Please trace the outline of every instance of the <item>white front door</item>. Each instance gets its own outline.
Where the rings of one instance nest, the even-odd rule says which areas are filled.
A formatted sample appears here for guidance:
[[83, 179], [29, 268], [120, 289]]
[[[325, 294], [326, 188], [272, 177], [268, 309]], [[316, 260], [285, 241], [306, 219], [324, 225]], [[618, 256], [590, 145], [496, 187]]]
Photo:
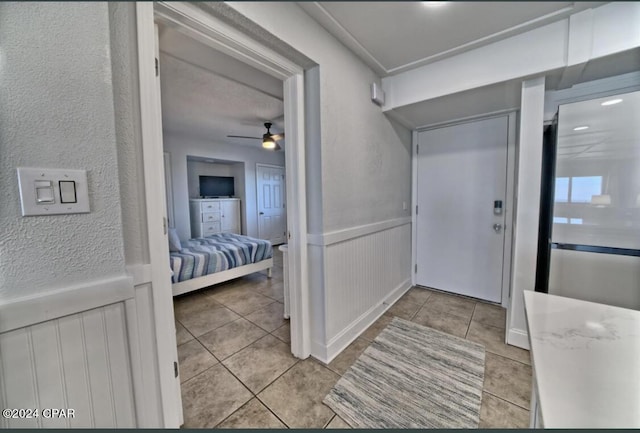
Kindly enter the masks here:
[[262, 239], [270, 240], [273, 245], [281, 244], [286, 242], [286, 214], [284, 198], [285, 194], [284, 188], [285, 184], [285, 180], [284, 167], [264, 165], [258, 163], [256, 171], [258, 199], [258, 227], [259, 237]]
[[[417, 195], [418, 214], [416, 219], [417, 247], [417, 259], [416, 284], [495, 302], [501, 302], [503, 270], [504, 236], [507, 163], [508, 117], [504, 116], [418, 132]], [[496, 208], [501, 200], [501, 212]]]

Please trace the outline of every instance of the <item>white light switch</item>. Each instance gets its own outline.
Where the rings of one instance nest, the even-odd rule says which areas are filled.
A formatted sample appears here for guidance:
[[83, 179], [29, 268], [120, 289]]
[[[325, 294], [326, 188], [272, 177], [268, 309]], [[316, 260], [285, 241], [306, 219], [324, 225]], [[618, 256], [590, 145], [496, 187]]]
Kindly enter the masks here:
[[61, 180], [59, 183], [60, 193], [61, 199], [61, 203], [76, 203], [77, 201], [75, 181]]
[[21, 202], [22, 216], [85, 213], [90, 212], [86, 170], [47, 169], [33, 168], [17, 168]]
[[36, 202], [39, 204], [52, 203], [56, 202], [55, 201], [54, 191], [52, 182], [48, 180], [45, 181], [41, 180], [35, 180], [34, 184], [36, 192]]

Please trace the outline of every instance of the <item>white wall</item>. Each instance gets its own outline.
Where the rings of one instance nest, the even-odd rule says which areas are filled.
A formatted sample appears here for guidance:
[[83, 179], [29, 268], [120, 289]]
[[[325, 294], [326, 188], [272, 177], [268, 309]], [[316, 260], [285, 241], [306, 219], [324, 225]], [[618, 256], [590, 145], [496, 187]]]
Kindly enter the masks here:
[[[124, 254], [115, 130], [107, 3], [95, 4], [77, 3], [63, 7], [50, 3], [9, 3], [0, 3], [0, 37], [2, 41], [0, 98], [3, 102], [0, 111], [0, 194], [3, 198], [0, 212], [0, 302], [31, 296], [86, 281], [124, 273]], [[21, 217], [16, 167], [87, 169], [91, 213], [85, 214]]]
[[187, 157], [190, 156], [217, 159], [228, 161], [244, 161], [244, 176], [240, 172], [240, 164], [236, 165], [231, 175], [236, 176], [236, 195], [241, 198], [243, 212], [242, 225], [244, 234], [254, 237], [258, 236], [257, 214], [256, 171], [256, 163], [263, 163], [284, 166], [284, 152], [274, 152], [255, 147], [233, 145], [222, 143], [212, 143], [196, 138], [174, 135], [169, 132], [164, 132], [164, 149], [171, 154], [173, 184], [175, 224], [179, 237], [184, 240], [191, 238], [189, 211], [189, 174]]
[[514, 224], [513, 256], [511, 282], [511, 303], [508, 314], [506, 339], [509, 344], [528, 348], [527, 329], [524, 312], [524, 290], [534, 290], [537, 258], [537, 252], [542, 151], [543, 122], [545, 89], [545, 77], [540, 77], [524, 81], [522, 85], [517, 173], [516, 202], [516, 218]]
[[411, 215], [409, 211], [402, 208], [403, 201], [410, 203], [411, 139], [410, 133], [406, 128], [393, 124], [370, 99], [369, 86], [374, 81], [380, 84], [380, 80], [373, 71], [296, 5], [285, 2], [229, 2], [232, 7], [317, 63], [319, 79], [320, 157], [321, 179], [307, 179], [308, 182], [322, 182], [322, 231], [327, 232]]
[[[305, 73], [306, 144], [307, 202], [309, 241], [309, 259], [312, 318], [312, 355], [327, 362], [333, 357], [383, 312], [390, 302], [410, 286], [410, 237], [388, 238], [389, 224], [405, 233], [410, 222], [411, 196], [411, 131], [389, 119], [370, 100], [370, 83], [381, 81], [372, 70], [295, 4], [283, 2], [229, 2], [230, 6], [318, 64]], [[355, 275], [366, 275], [369, 270], [378, 268], [383, 262], [391, 278], [377, 280], [375, 285], [353, 284]], [[345, 265], [352, 273], [336, 266], [345, 250], [357, 255]], [[401, 252], [408, 259], [404, 262], [388, 260], [388, 249]], [[340, 237], [340, 246], [327, 240]], [[377, 249], [367, 249], [368, 245], [384, 246]]]

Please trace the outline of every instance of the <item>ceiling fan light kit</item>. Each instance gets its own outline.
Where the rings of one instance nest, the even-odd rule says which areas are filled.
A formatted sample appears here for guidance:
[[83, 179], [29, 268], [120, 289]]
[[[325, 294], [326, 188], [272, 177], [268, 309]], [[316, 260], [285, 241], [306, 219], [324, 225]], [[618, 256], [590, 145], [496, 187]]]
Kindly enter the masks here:
[[274, 149], [276, 144], [275, 142], [269, 135], [265, 134], [263, 138], [262, 147], [268, 149]]
[[[270, 129], [273, 124], [269, 122], [265, 122], [264, 125], [267, 130], [265, 134], [263, 134], [262, 139], [262, 147], [269, 150], [273, 150], [277, 151], [282, 149], [280, 145], [276, 142], [284, 138], [284, 133], [280, 134], [271, 134]], [[237, 136], [235, 135], [227, 135], [227, 137], [234, 138], [260, 139], [260, 137]]]
[[262, 144], [263, 148], [271, 150], [278, 150], [281, 148], [280, 147], [276, 142], [273, 137], [273, 134], [271, 134], [270, 129], [273, 123], [267, 122], [263, 124], [266, 127], [267, 131], [263, 136], [263, 140]]

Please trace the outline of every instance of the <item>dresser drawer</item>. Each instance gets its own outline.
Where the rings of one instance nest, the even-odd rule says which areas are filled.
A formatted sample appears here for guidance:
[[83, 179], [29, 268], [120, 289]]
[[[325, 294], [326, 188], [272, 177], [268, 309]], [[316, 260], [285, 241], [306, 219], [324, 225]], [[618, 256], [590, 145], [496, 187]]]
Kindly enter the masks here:
[[202, 221], [203, 223], [212, 222], [219, 222], [221, 219], [221, 214], [218, 210], [218, 212], [205, 212], [201, 214], [202, 216]]
[[203, 213], [205, 212], [220, 211], [220, 203], [216, 201], [217, 202], [202, 202], [201, 205], [201, 210]]
[[203, 236], [206, 236], [218, 233], [220, 233], [221, 229], [221, 225], [219, 221], [218, 222], [208, 223], [203, 224]]

